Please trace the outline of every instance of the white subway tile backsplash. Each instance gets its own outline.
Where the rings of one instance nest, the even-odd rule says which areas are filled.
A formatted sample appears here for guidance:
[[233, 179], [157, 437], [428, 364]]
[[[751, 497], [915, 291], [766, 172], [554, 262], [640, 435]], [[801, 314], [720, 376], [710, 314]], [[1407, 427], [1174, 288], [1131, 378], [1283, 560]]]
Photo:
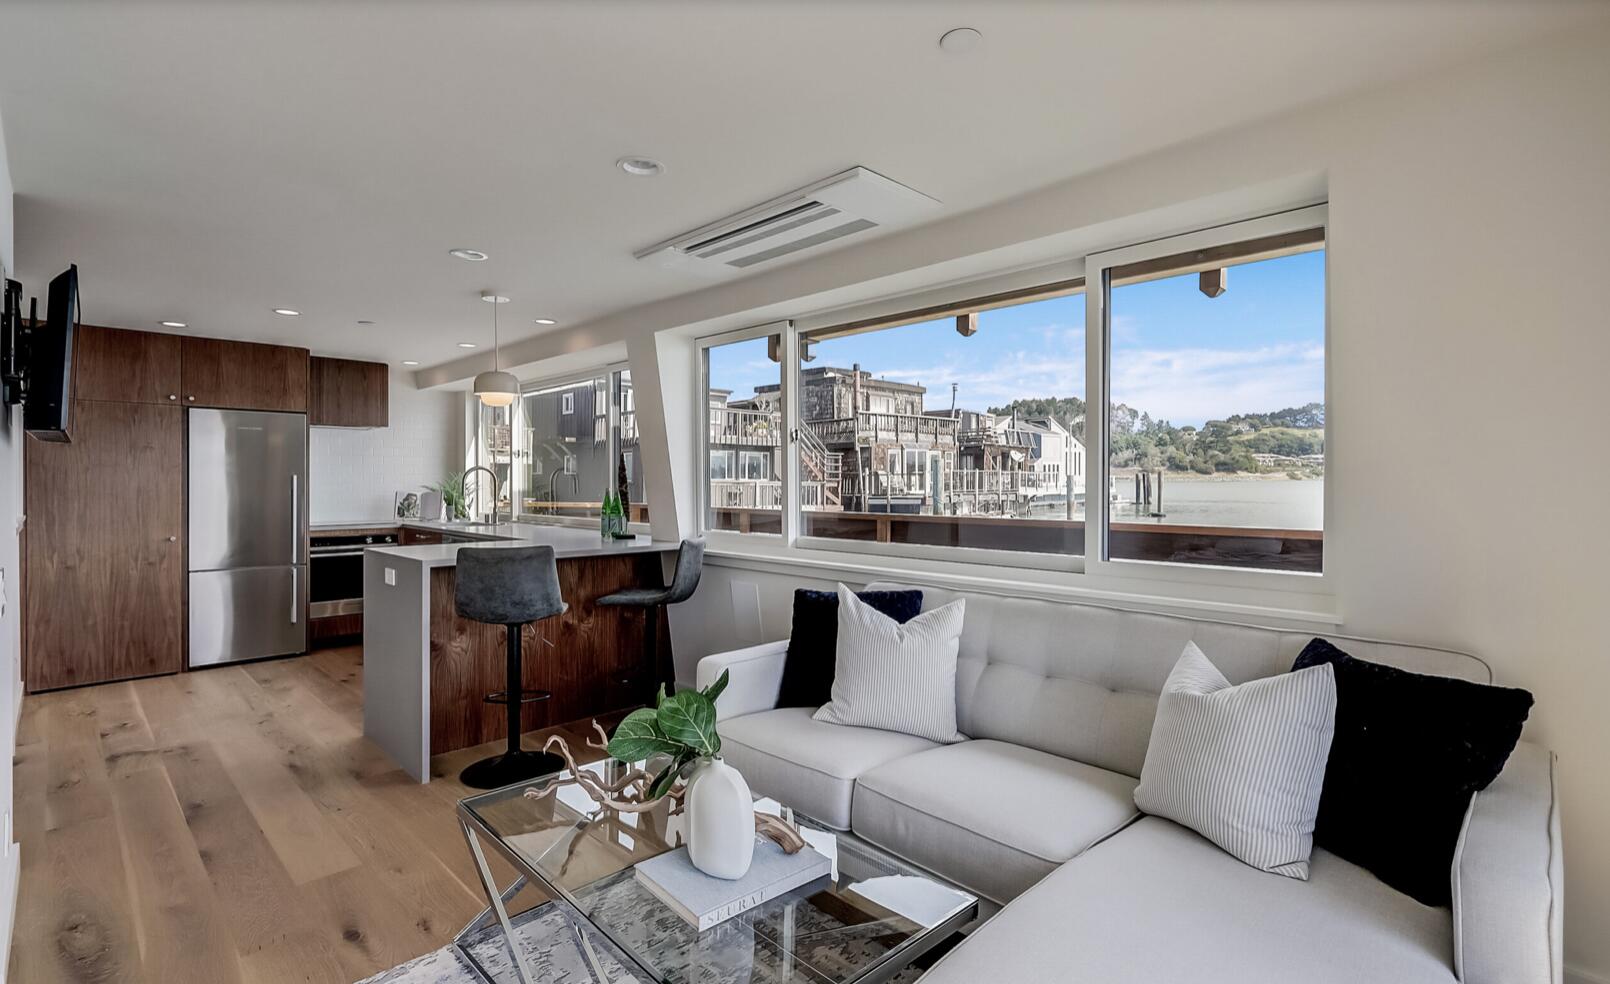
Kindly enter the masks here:
[[394, 496], [398, 490], [418, 490], [462, 470], [462, 441], [463, 397], [460, 393], [417, 389], [405, 380], [392, 377], [389, 395], [388, 427], [372, 429], [314, 427], [310, 429], [310, 516], [313, 523], [385, 519], [392, 515]]

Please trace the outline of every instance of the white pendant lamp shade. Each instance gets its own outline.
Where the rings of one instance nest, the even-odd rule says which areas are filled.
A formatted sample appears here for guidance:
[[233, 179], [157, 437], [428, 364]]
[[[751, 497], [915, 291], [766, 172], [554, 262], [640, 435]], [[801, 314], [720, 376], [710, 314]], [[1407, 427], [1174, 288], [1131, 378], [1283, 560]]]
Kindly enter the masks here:
[[478, 374], [474, 381], [474, 392], [483, 405], [494, 407], [504, 407], [512, 405], [519, 393], [519, 380], [512, 374], [505, 371], [487, 371]]
[[497, 369], [500, 352], [497, 327], [497, 306], [510, 300], [493, 292], [482, 293], [482, 300], [493, 304], [494, 322], [494, 370], [478, 373], [474, 380], [473, 391], [483, 405], [490, 407], [506, 407], [512, 405], [519, 395], [519, 380], [511, 373]]

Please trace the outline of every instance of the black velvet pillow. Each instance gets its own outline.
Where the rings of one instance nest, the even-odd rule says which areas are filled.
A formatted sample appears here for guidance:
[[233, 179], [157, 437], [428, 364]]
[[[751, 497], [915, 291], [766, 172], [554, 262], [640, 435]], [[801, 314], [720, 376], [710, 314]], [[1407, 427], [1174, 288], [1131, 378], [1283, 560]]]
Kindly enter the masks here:
[[[795, 589], [792, 627], [777, 707], [819, 707], [830, 700], [836, 665], [838, 598], [834, 592], [805, 589]], [[920, 613], [923, 598], [920, 590], [857, 592], [857, 597], [878, 611], [903, 624]]]
[[1527, 691], [1416, 673], [1352, 657], [1323, 639], [1314, 638], [1296, 659], [1292, 670], [1328, 663], [1334, 667], [1337, 690], [1336, 724], [1316, 823], [1315, 844], [1376, 874], [1385, 883], [1430, 906], [1451, 904], [1451, 867], [1457, 841], [1472, 796], [1497, 778], [1519, 738], [1534, 697]]

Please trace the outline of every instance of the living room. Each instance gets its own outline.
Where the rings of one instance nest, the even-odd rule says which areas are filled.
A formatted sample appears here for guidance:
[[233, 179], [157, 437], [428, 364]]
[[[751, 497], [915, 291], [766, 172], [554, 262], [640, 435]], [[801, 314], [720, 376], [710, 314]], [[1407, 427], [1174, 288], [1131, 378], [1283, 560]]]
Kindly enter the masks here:
[[1213, 3], [1160, 7], [1093, 4], [10, 4], [0, 15], [0, 250], [7, 290], [0, 568], [0, 706], [13, 707], [0, 884], [9, 981], [885, 981], [1610, 981], [1610, 794], [1597, 759], [1610, 744], [1596, 613], [1610, 531], [1580, 518], [1610, 481], [1597, 416], [1610, 349], [1594, 284], [1610, 262], [1610, 7], [1597, 3]]

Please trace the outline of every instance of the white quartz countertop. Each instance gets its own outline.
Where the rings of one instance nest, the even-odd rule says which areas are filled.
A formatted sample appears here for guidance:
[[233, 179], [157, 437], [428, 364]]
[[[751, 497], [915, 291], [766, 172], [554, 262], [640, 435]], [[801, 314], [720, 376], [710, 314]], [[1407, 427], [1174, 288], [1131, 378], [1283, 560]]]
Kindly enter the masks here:
[[608, 556], [631, 553], [652, 553], [676, 550], [680, 544], [673, 541], [659, 541], [640, 535], [630, 539], [606, 540], [592, 529], [526, 523], [480, 524], [472, 525], [407, 521], [398, 525], [422, 529], [432, 529], [454, 535], [478, 538], [480, 542], [402, 546], [369, 547], [368, 552], [388, 558], [416, 563], [428, 568], [456, 566], [457, 552], [462, 547], [518, 547], [540, 545], [552, 546], [558, 559]]

